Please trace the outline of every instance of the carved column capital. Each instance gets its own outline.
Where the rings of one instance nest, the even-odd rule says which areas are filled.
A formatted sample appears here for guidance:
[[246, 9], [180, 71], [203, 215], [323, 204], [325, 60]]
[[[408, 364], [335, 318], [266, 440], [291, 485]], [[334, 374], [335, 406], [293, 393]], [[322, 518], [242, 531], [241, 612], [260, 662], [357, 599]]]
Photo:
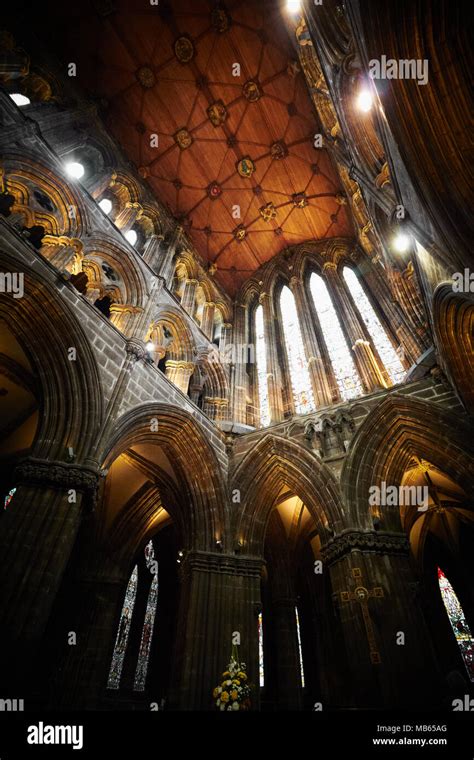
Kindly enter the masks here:
[[355, 550], [362, 552], [374, 552], [380, 554], [398, 554], [407, 555], [409, 551], [409, 543], [405, 533], [390, 533], [370, 531], [363, 531], [347, 530], [335, 536], [322, 546], [321, 551], [321, 555], [324, 562], [330, 565]]

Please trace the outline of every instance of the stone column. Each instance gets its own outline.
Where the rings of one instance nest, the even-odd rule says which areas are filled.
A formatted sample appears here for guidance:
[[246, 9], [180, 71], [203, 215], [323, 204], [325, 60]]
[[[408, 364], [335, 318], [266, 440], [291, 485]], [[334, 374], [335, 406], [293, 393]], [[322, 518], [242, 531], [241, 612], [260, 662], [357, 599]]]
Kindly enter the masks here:
[[43, 239], [43, 243], [39, 252], [44, 256], [60, 271], [66, 270], [73, 274], [78, 274], [81, 270], [81, 264], [83, 257], [83, 243], [78, 239], [63, 237], [57, 237], [46, 235]]
[[167, 236], [163, 242], [163, 246], [164, 254], [159, 272], [160, 276], [164, 279], [168, 289], [171, 289], [174, 275], [174, 258], [181, 240], [182, 235], [184, 230], [182, 226], [177, 225], [172, 232]]
[[332, 262], [325, 262], [322, 271], [336, 310], [340, 318], [341, 326], [354, 353], [355, 361], [364, 389], [367, 393], [387, 387], [387, 383], [383, 376], [382, 369], [379, 365], [372, 349], [367, 332], [353, 306], [346, 288], [341, 280], [336, 264]]
[[257, 623], [260, 604], [260, 573], [263, 560], [229, 554], [193, 551], [186, 556], [181, 568], [181, 589], [170, 705], [171, 709], [191, 710], [215, 710], [212, 694], [213, 688], [220, 683], [222, 672], [226, 670], [232, 650], [232, 635], [236, 631], [240, 636], [239, 658], [246, 663], [249, 681], [257, 685], [252, 694], [252, 709], [259, 709], [258, 672], [258, 634]]
[[[314, 399], [317, 407], [330, 405], [333, 400], [331, 390], [319, 344], [318, 337], [321, 333], [317, 316], [311, 307], [303, 281], [297, 277], [293, 276], [290, 281], [291, 289], [294, 296], [301, 331], [311, 380]], [[333, 384], [336, 385], [335, 378]]]
[[30, 457], [18, 465], [13, 476], [17, 490], [9, 508], [2, 517], [0, 544], [2, 587], [0, 598], [0, 660], [3, 686], [2, 697], [7, 696], [4, 689], [15, 687], [15, 695], [23, 683], [33, 682], [34, 662], [41, 639], [45, 631], [64, 571], [74, 545], [84, 509], [93, 504], [98, 481], [98, 472], [91, 467], [37, 459]]
[[[247, 409], [248, 378], [246, 371], [246, 366], [242, 361], [241, 352], [237, 352], [237, 354], [232, 375], [233, 379], [233, 385], [232, 389], [233, 397], [232, 417], [238, 423], [246, 424], [247, 420]], [[234, 346], [241, 342], [243, 344], [248, 344], [248, 313], [246, 304], [238, 303], [235, 306], [235, 315]]]
[[203, 411], [209, 418], [216, 421], [221, 420], [227, 420], [229, 417], [229, 400], [221, 397], [204, 397], [204, 406]]
[[224, 323], [222, 326], [219, 342], [219, 351], [224, 352], [227, 346], [231, 345], [232, 339], [232, 324], [228, 323]]
[[198, 280], [194, 279], [188, 279], [186, 281], [181, 303], [182, 307], [186, 310], [191, 317], [192, 317], [194, 313], [196, 288], [198, 284]]
[[201, 324], [201, 329], [202, 331], [210, 341], [212, 341], [214, 326], [214, 320], [215, 308], [216, 306], [214, 302], [206, 302], [204, 306]]
[[282, 381], [276, 346], [275, 323], [275, 318], [272, 305], [268, 293], [260, 293], [259, 302], [262, 306], [263, 312], [265, 332], [266, 362], [268, 389], [268, 394], [271, 420], [271, 424], [281, 421], [283, 415]]
[[140, 307], [136, 307], [125, 304], [112, 304], [110, 307], [110, 320], [126, 337], [130, 337], [134, 334], [134, 330], [136, 325], [144, 311], [144, 309]]
[[158, 272], [161, 266], [165, 254], [163, 247], [164, 236], [162, 235], [152, 234], [148, 239], [145, 244], [142, 256], [145, 262], [156, 272]]
[[195, 364], [191, 362], [172, 360], [167, 360], [166, 365], [166, 371], [165, 373], [169, 380], [175, 384], [184, 394], [187, 394], [190, 380], [195, 368]]
[[140, 203], [127, 202], [115, 218], [114, 221], [115, 226], [120, 229], [123, 234], [130, 230], [143, 214], [143, 209]]
[[337, 623], [342, 631], [350, 677], [343, 694], [333, 696], [337, 704], [355, 707], [401, 708], [428, 707], [436, 703], [439, 673], [427, 626], [414, 592], [416, 586], [410, 563], [408, 543], [404, 534], [354, 531], [347, 530], [338, 535], [321, 548], [325, 572], [329, 572]]

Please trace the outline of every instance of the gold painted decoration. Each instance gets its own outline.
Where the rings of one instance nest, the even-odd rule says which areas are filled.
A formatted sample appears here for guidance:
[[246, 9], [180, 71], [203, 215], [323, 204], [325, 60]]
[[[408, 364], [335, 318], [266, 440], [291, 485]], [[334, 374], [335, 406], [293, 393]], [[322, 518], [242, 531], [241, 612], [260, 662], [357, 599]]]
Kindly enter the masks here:
[[243, 93], [245, 98], [250, 102], [256, 102], [262, 97], [263, 93], [261, 88], [258, 82], [254, 80], [248, 80], [243, 86]]
[[156, 78], [154, 73], [150, 66], [144, 65], [139, 68], [136, 72], [136, 77], [138, 81], [144, 89], [149, 89], [153, 87], [156, 83]]
[[207, 191], [208, 195], [211, 200], [214, 200], [218, 198], [222, 193], [222, 189], [220, 185], [216, 182], [213, 182], [208, 186]]
[[237, 164], [237, 170], [240, 176], [244, 178], [250, 178], [254, 173], [256, 169], [255, 162], [248, 156], [244, 156]]
[[193, 139], [189, 131], [185, 128], [180, 128], [174, 135], [174, 139], [177, 144], [181, 150], [184, 150], [191, 146]]
[[277, 214], [277, 211], [273, 203], [274, 202], [268, 202], [266, 205], [262, 206], [259, 210], [261, 216], [265, 222], [268, 222], [275, 218]]
[[211, 12], [211, 25], [213, 29], [216, 33], [222, 34], [226, 32], [230, 28], [231, 24], [231, 17], [229, 13], [223, 8], [214, 8]]
[[227, 117], [227, 110], [222, 100], [220, 100], [215, 102], [208, 107], [207, 112], [209, 118], [213, 126], [217, 127], [223, 124]]
[[195, 55], [195, 50], [194, 45], [192, 41], [189, 37], [185, 36], [181, 36], [175, 41], [174, 46], [174, 51], [177, 59], [180, 63], [185, 64], [189, 63], [193, 59]]
[[292, 198], [294, 206], [298, 208], [304, 208], [309, 205], [308, 204], [308, 200], [306, 194], [303, 192], [300, 193], [292, 194]]
[[246, 235], [246, 230], [245, 226], [241, 224], [234, 231], [234, 235], [235, 239], [239, 242], [241, 242], [245, 239]]
[[287, 157], [289, 152], [284, 140], [280, 140], [275, 142], [271, 145], [270, 150], [271, 157], [275, 160], [281, 160]]

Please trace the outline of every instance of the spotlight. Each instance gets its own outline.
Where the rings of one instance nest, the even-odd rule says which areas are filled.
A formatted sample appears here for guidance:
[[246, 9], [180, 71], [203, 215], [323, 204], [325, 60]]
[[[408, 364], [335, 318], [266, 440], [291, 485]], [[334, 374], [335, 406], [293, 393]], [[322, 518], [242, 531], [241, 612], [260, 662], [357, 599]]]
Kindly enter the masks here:
[[81, 163], [75, 162], [70, 162], [64, 167], [67, 173], [71, 178], [76, 179], [80, 179], [84, 174], [84, 167]]
[[148, 352], [152, 352], [155, 350], [155, 346], [153, 342], [148, 342], [146, 345], [146, 349]]
[[132, 230], [128, 230], [125, 234], [125, 237], [132, 246], [136, 245], [137, 239], [137, 234], [135, 230], [131, 229]]
[[20, 93], [11, 93], [10, 98], [14, 101], [16, 105], [20, 107], [25, 106], [30, 104], [30, 99], [26, 96]]
[[297, 13], [301, 11], [301, 0], [287, 0], [287, 9], [289, 13]]
[[219, 539], [217, 539], [216, 542], [216, 547], [220, 550], [224, 549], [223, 548], [223, 544], [221, 540]]
[[99, 202], [99, 206], [106, 215], [108, 215], [112, 209], [112, 203], [108, 198], [104, 198]]
[[399, 253], [405, 253], [409, 249], [411, 242], [410, 238], [407, 234], [402, 232], [398, 232], [393, 239], [393, 243], [392, 244], [395, 251]]
[[358, 109], [364, 112], [369, 112], [373, 105], [373, 96], [369, 89], [363, 88], [359, 93], [356, 101]]

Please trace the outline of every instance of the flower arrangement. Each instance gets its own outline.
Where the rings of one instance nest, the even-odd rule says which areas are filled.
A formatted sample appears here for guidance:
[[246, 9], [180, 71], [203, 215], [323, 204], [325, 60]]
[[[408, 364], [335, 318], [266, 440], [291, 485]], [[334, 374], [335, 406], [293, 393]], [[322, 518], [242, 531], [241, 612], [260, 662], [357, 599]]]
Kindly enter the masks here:
[[248, 682], [248, 678], [245, 672], [245, 663], [239, 663], [237, 658], [233, 652], [227, 670], [222, 673], [222, 683], [213, 690], [213, 696], [217, 708], [222, 711], [242, 711], [249, 710], [251, 705], [250, 697], [251, 693], [251, 688]]

